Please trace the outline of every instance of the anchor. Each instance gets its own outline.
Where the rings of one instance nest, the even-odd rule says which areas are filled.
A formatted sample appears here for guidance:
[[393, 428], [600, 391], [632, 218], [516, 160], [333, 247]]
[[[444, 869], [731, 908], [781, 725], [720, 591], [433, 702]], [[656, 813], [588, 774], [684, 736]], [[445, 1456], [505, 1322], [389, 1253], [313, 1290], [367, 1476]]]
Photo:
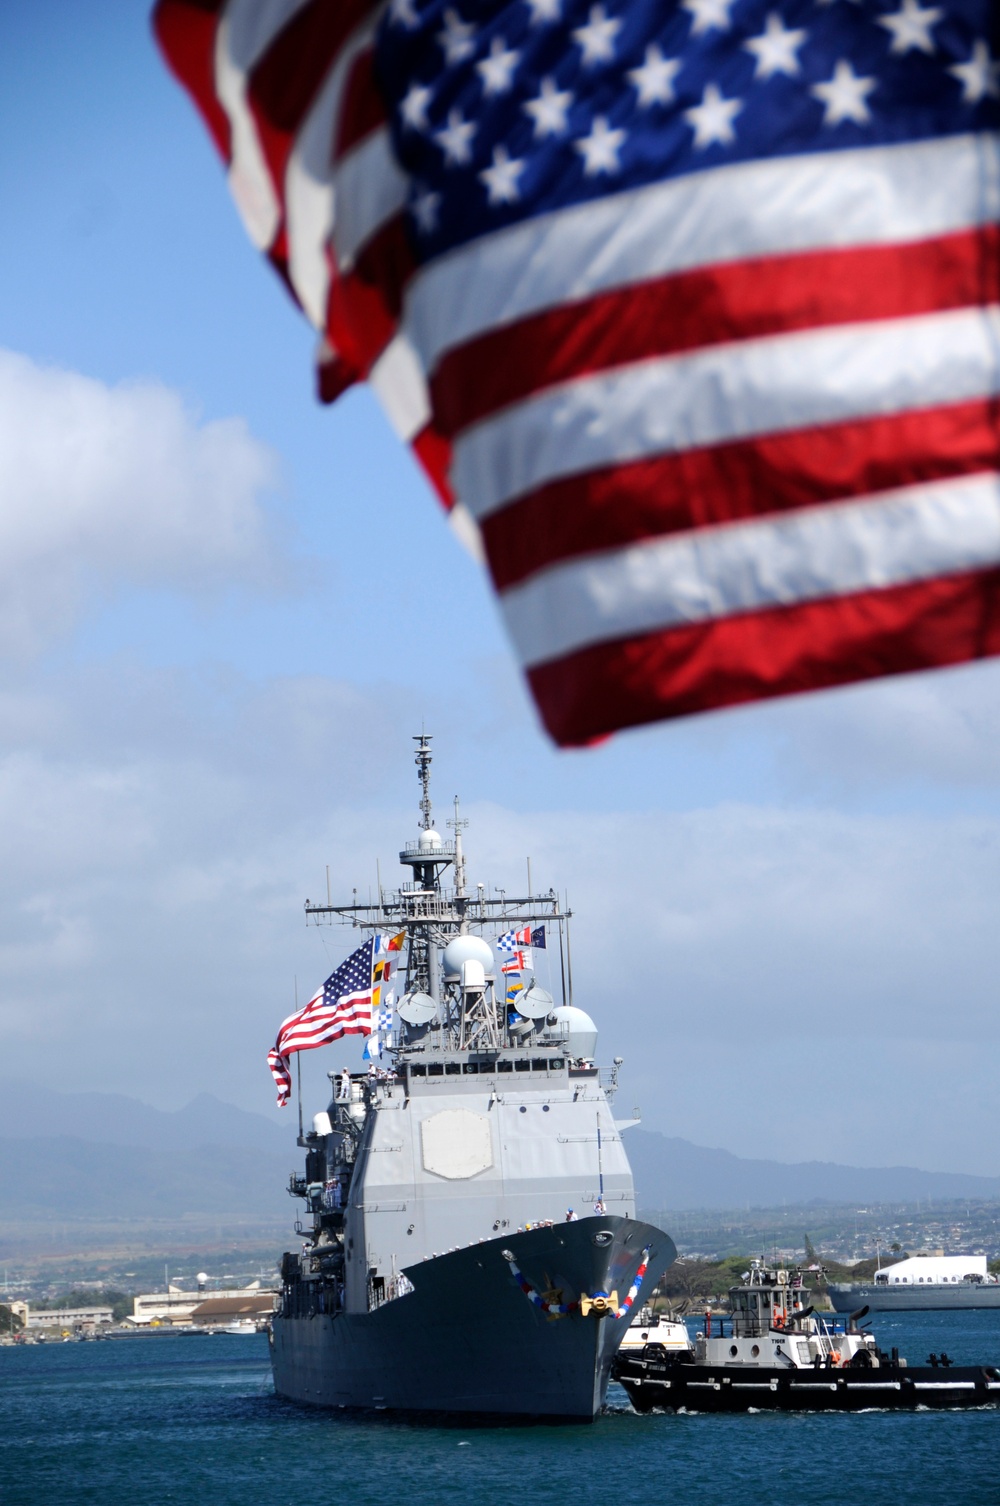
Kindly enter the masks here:
[[593, 1296], [581, 1295], [579, 1304], [582, 1316], [592, 1315], [598, 1318], [606, 1316], [615, 1312], [618, 1306], [618, 1294], [616, 1290], [610, 1293], [602, 1292], [596, 1292]]

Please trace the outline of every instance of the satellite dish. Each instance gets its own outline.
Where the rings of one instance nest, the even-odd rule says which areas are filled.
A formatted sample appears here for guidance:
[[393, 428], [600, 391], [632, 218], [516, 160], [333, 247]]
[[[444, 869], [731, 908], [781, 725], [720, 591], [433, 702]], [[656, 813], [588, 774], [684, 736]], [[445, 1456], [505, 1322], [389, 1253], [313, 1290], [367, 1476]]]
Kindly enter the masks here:
[[418, 991], [404, 995], [397, 1007], [398, 1014], [405, 1023], [412, 1026], [423, 1026], [429, 1024], [437, 1017], [438, 1009], [436, 1001], [426, 993]]
[[533, 1019], [541, 1019], [548, 1015], [553, 1007], [553, 998], [547, 991], [537, 985], [533, 984], [516, 999], [516, 1007], [519, 1012]]

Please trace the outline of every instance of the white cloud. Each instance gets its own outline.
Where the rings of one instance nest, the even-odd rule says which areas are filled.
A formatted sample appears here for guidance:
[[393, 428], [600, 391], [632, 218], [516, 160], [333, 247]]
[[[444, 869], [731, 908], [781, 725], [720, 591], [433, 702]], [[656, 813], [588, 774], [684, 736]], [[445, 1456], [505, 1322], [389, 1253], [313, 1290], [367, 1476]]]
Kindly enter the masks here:
[[[897, 791], [908, 783], [994, 788], [1000, 783], [1000, 662], [990, 660], [940, 671], [890, 678], [828, 693], [798, 697], [772, 704], [765, 724], [777, 747], [777, 764], [786, 787], [800, 791], [810, 785], [837, 792], [891, 787]], [[748, 726], [753, 713], [743, 712], [740, 725]]]
[[22, 355], [0, 350], [0, 653], [18, 656], [37, 652], [72, 627], [90, 601], [108, 596], [121, 586], [162, 587], [199, 594], [238, 584], [273, 587], [284, 573], [274, 520], [264, 502], [279, 480], [276, 458], [237, 418], [200, 423], [176, 392], [154, 382], [136, 382], [112, 387], [78, 373], [38, 365]]
[[[1000, 886], [1000, 822], [994, 819], [865, 814], [738, 805], [689, 812], [525, 811], [469, 801], [469, 877], [520, 890], [529, 854], [537, 887], [571, 888], [577, 1001], [596, 1015], [603, 1059], [626, 1057], [622, 1107], [639, 1100], [649, 1126], [750, 1154], [1000, 1172], [991, 1121], [997, 1055], [993, 897]], [[399, 882], [396, 853], [415, 828], [417, 789], [409, 756], [414, 712], [381, 686], [365, 692], [316, 677], [205, 689], [183, 675], [107, 669], [72, 688], [6, 695], [1, 725], [20, 745], [0, 761], [0, 818], [6, 837], [0, 886], [0, 1041], [26, 1074], [59, 1087], [123, 1088], [170, 1105], [204, 1088], [259, 1110], [272, 1102], [263, 1053], [298, 984], [308, 990], [353, 946], [356, 933], [306, 929], [301, 902], [323, 896], [327, 862], [335, 895], [374, 887], [377, 856], [385, 883]], [[456, 740], [440, 751], [439, 807], [469, 779], [477, 749]], [[318, 1092], [336, 1051], [306, 1063], [306, 1081]], [[558, 985], [557, 950], [546, 955]]]

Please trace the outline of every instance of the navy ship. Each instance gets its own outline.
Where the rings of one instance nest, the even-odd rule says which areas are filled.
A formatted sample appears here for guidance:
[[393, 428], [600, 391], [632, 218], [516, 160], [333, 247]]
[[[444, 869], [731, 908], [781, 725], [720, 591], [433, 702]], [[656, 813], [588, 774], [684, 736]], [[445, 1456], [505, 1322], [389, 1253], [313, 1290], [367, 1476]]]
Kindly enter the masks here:
[[[677, 1254], [668, 1234], [636, 1218], [633, 1181], [613, 1103], [621, 1059], [607, 1072], [595, 1065], [597, 1031], [588, 1014], [573, 1005], [569, 913], [553, 890], [519, 897], [468, 887], [457, 803], [448, 842], [435, 826], [430, 795], [431, 738], [416, 739], [422, 825], [399, 859], [411, 878], [373, 903], [306, 905], [309, 921], [347, 922], [369, 934], [391, 934], [400, 950], [402, 990], [384, 1063], [361, 1072], [330, 1073], [332, 1094], [300, 1141], [306, 1153], [304, 1174], [293, 1176], [290, 1190], [306, 1204], [299, 1249], [283, 1256], [281, 1293], [270, 1329], [275, 1390], [293, 1401], [327, 1407], [590, 1420], [602, 1410], [614, 1356], [647, 1295]], [[560, 1004], [532, 976], [510, 1004], [492, 940], [543, 928], [559, 961]]]
[[864, 1303], [873, 1311], [930, 1310], [1000, 1308], [1000, 1282], [988, 1272], [986, 1255], [929, 1256], [920, 1255], [910, 1257], [878, 1270], [869, 1282], [831, 1283], [828, 1289], [832, 1306], [838, 1312], [850, 1311]]

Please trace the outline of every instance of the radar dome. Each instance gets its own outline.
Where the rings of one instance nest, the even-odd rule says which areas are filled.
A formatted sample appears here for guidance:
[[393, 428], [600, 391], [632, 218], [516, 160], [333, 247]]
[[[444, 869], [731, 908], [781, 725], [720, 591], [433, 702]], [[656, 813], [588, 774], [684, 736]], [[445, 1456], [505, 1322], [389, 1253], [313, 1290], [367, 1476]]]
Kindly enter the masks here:
[[442, 839], [440, 834], [435, 828], [428, 828], [421, 831], [419, 839], [419, 850], [425, 852], [441, 850], [442, 844]]
[[563, 1005], [557, 1008], [548, 1018], [550, 1022], [545, 1033], [549, 1039], [566, 1041], [568, 1053], [573, 1057], [594, 1060], [598, 1033], [595, 1023], [585, 1011], [574, 1006]]
[[486, 977], [493, 977], [495, 972], [493, 953], [491, 948], [482, 938], [472, 935], [462, 935], [452, 939], [445, 948], [443, 956], [445, 976], [448, 981], [458, 981], [462, 973], [462, 963], [469, 961], [477, 961], [482, 964]]

